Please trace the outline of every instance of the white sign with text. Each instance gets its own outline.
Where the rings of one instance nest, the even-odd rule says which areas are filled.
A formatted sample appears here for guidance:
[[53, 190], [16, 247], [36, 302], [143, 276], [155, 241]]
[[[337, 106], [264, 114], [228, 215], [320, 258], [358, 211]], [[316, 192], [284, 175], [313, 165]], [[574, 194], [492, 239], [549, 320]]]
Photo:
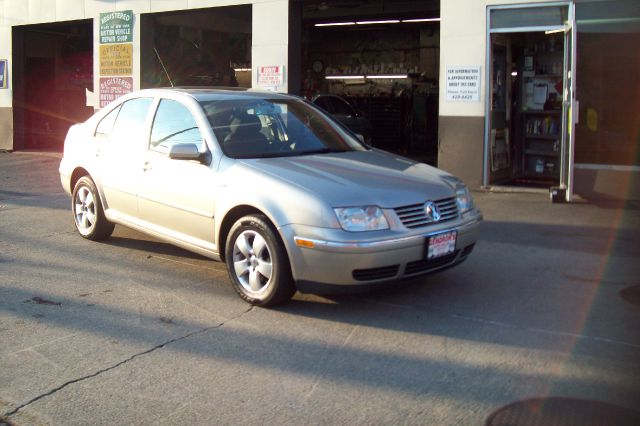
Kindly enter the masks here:
[[446, 101], [479, 102], [480, 98], [481, 66], [456, 66], [456, 67], [446, 67]]

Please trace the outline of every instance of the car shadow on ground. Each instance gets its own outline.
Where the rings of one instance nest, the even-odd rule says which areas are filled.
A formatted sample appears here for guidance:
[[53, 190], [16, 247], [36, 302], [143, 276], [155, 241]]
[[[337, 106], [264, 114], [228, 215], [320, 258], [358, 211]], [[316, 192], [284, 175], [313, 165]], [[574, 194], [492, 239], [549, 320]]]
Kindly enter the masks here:
[[102, 244], [134, 250], [144, 253], [177, 257], [186, 259], [201, 260], [208, 260], [208, 258], [181, 248], [174, 245], [156, 240], [148, 239], [143, 235], [139, 233], [139, 237], [116, 235], [112, 236], [105, 240], [101, 241]]

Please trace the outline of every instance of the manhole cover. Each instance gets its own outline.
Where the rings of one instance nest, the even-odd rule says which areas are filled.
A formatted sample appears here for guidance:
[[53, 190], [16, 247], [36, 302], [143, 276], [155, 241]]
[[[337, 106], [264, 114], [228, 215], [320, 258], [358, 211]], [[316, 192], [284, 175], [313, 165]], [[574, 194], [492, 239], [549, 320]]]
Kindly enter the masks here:
[[622, 289], [619, 293], [624, 300], [628, 302], [636, 305], [640, 305], [640, 285], [635, 285], [637, 286], [632, 286]]
[[510, 404], [496, 411], [487, 418], [486, 426], [594, 426], [599, 425], [634, 426], [640, 425], [640, 412], [615, 405], [596, 401], [567, 398], [535, 398]]

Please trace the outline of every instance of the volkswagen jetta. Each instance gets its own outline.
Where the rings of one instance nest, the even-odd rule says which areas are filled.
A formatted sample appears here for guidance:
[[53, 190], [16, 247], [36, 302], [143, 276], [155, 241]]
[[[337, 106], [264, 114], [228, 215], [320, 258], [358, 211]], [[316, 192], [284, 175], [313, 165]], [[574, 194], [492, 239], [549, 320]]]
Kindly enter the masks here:
[[66, 138], [60, 169], [61, 184], [72, 199], [71, 208], [78, 233], [91, 241], [108, 238], [118, 223], [227, 264], [233, 288], [249, 303], [266, 306], [289, 300], [296, 290], [317, 292], [331, 287], [377, 284], [436, 271], [458, 264], [467, 258], [476, 242], [481, 217], [466, 186], [457, 178], [439, 169], [370, 147], [310, 103], [293, 96], [245, 91], [176, 88], [142, 90], [122, 97], [101, 110], [85, 122], [71, 127]]

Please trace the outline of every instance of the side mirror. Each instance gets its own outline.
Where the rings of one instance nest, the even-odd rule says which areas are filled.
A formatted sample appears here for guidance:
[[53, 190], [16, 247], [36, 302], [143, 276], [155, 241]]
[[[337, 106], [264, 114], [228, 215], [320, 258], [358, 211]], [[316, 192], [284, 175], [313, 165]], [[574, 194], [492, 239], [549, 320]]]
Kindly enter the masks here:
[[187, 160], [198, 161], [202, 163], [208, 163], [207, 160], [210, 156], [209, 152], [201, 153], [197, 145], [192, 143], [185, 143], [181, 144], [174, 144], [169, 148], [168, 157], [172, 159], [181, 160]]

